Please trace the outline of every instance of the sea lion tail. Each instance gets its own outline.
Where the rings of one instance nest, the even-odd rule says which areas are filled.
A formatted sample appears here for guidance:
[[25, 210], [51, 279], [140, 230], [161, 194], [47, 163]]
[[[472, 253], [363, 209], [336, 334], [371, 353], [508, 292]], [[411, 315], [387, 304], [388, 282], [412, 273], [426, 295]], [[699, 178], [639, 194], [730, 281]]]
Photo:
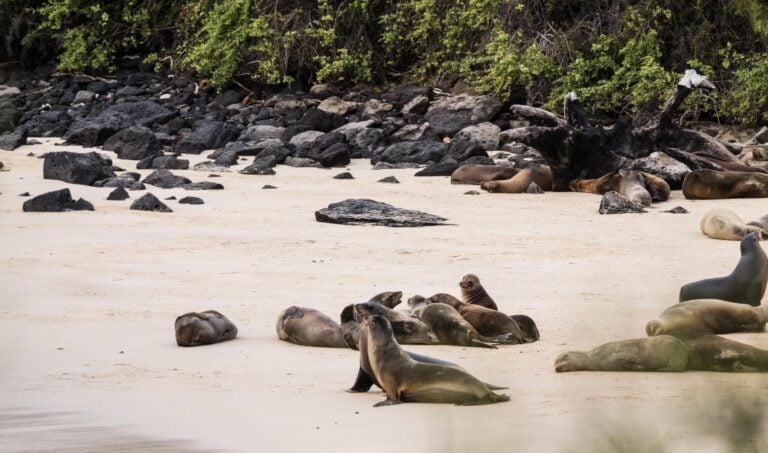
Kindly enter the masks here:
[[491, 394], [495, 401], [496, 402], [505, 402], [510, 401], [510, 397], [508, 395], [504, 394], [500, 394], [494, 393], [492, 392]]

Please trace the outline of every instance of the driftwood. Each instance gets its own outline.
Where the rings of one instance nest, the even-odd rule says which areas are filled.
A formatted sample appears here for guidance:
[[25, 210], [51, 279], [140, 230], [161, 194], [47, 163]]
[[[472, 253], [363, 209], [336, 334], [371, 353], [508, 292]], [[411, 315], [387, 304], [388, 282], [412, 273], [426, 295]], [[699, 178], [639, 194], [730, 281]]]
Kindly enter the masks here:
[[656, 151], [661, 151], [695, 169], [703, 168], [717, 169], [720, 165], [693, 154], [705, 154], [721, 161], [736, 161], [734, 154], [736, 150], [715, 138], [698, 131], [682, 128], [673, 121], [674, 115], [687, 96], [696, 89], [712, 90], [714, 86], [705, 78], [692, 70], [687, 70], [684, 77], [679, 81], [675, 92], [665, 104], [661, 110], [650, 115], [639, 115], [630, 121], [623, 120], [610, 127], [592, 126], [589, 121], [575, 93], [566, 94], [564, 101], [564, 120], [545, 110], [521, 105], [511, 105], [511, 112], [530, 121], [533, 125], [512, 130], [507, 133], [506, 138], [533, 147], [541, 153], [551, 168], [555, 191], [567, 191], [569, 182], [577, 178], [596, 178], [621, 168], [629, 167], [633, 160], [645, 157]]

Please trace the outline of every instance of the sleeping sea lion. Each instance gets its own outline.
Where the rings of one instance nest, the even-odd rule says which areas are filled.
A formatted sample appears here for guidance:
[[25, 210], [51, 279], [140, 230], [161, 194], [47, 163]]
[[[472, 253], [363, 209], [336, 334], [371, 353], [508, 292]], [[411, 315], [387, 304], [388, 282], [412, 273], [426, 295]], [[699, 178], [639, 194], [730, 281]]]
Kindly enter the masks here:
[[653, 202], [667, 201], [671, 193], [671, 189], [668, 183], [664, 179], [650, 173], [644, 172], [640, 172], [643, 178], [645, 187], [650, 194]]
[[548, 166], [531, 166], [521, 170], [511, 178], [502, 180], [494, 180], [481, 183], [482, 189], [492, 193], [524, 193], [528, 187], [532, 182], [537, 184], [543, 191], [551, 191], [553, 184], [552, 175]]
[[631, 202], [647, 207], [651, 205], [651, 196], [649, 192], [645, 187], [645, 183], [643, 175], [639, 172], [622, 169], [619, 172], [621, 179], [618, 192], [628, 200]]
[[682, 339], [693, 338], [705, 335], [739, 332], [759, 332], [765, 330], [765, 317], [762, 308], [714, 299], [698, 299], [683, 302], [668, 308], [655, 319], [650, 321], [646, 326], [646, 332], [648, 336], [671, 335]]
[[435, 303], [429, 304], [421, 311], [421, 319], [437, 337], [440, 343], [449, 345], [492, 348], [496, 348], [495, 344], [501, 344], [506, 343], [507, 337], [488, 338], [480, 335], [474, 327], [463, 318], [459, 312], [449, 305], [441, 303]]
[[461, 315], [466, 320], [482, 335], [488, 337], [497, 337], [508, 335], [508, 340], [505, 344], [517, 344], [529, 342], [524, 336], [519, 326], [513, 319], [501, 312], [477, 305], [468, 304], [460, 301], [447, 294], [440, 294], [427, 299], [426, 304], [444, 303], [456, 309]]
[[466, 184], [479, 185], [486, 181], [501, 180], [505, 180], [511, 178], [521, 170], [512, 167], [495, 165], [487, 165], [465, 164], [457, 168], [451, 175], [451, 184]]
[[187, 313], [176, 318], [175, 323], [175, 336], [177, 345], [186, 347], [212, 344], [234, 339], [238, 333], [238, 328], [227, 317], [215, 310], [210, 310], [202, 312], [193, 312]]
[[299, 345], [308, 346], [346, 348], [347, 345], [342, 335], [341, 327], [329, 317], [315, 309], [292, 306], [282, 311], [276, 323], [276, 330], [279, 339]]
[[752, 225], [745, 224], [741, 218], [733, 211], [726, 209], [712, 209], [705, 214], [700, 223], [700, 230], [707, 236], [714, 239], [729, 240], [741, 240], [747, 235], [754, 232], [760, 240], [768, 238], [768, 232], [760, 227]]
[[696, 299], [718, 299], [726, 301], [754, 306], [760, 305], [768, 283], [768, 258], [762, 248], [755, 233], [749, 233], [741, 240], [740, 247], [741, 257], [733, 271], [727, 276], [707, 279], [686, 284], [681, 288], [679, 298], [680, 302]]
[[607, 343], [585, 352], [574, 351], [563, 353], [556, 359], [555, 368], [556, 372], [584, 371], [685, 371], [688, 360], [688, 351], [682, 340], [669, 335], [661, 335], [647, 338], [616, 341]]
[[614, 171], [600, 177], [593, 179], [587, 179], [579, 178], [572, 180], [569, 184], [570, 191], [598, 194], [603, 195], [611, 191], [618, 191], [619, 186], [622, 178], [618, 171]]
[[768, 174], [732, 171], [696, 170], [687, 174], [683, 182], [682, 188], [684, 196], [688, 199], [715, 199], [738, 198], [755, 198], [768, 197]]
[[490, 390], [487, 385], [462, 369], [430, 363], [421, 363], [414, 360], [400, 347], [396, 340], [389, 321], [381, 315], [365, 316], [361, 323], [361, 335], [365, 336], [367, 355], [374, 380], [380, 385], [386, 394], [386, 399], [373, 407], [398, 404], [404, 402], [442, 403], [462, 405], [490, 404], [510, 400], [507, 395], [497, 394]]

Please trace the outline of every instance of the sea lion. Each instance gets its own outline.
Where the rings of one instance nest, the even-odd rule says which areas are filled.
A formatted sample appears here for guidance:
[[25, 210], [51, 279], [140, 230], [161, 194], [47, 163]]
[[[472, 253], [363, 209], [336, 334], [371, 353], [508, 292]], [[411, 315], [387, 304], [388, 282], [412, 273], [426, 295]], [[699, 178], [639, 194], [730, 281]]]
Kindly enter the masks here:
[[768, 174], [732, 171], [696, 170], [687, 174], [683, 182], [682, 188], [684, 196], [688, 199], [715, 199], [738, 198], [755, 198], [768, 197]]
[[727, 160], [717, 156], [704, 152], [694, 152], [693, 154], [718, 165], [727, 171], [750, 172], [761, 173], [765, 173], [765, 170], [761, 168], [748, 165], [742, 162], [734, 157], [734, 160]]
[[745, 224], [741, 218], [733, 211], [726, 209], [712, 209], [705, 214], [700, 223], [700, 230], [707, 236], [714, 239], [729, 240], [741, 240], [747, 235], [754, 232], [760, 240], [768, 238], [768, 232], [757, 226]]
[[354, 314], [354, 304], [346, 305], [340, 314], [341, 328], [342, 336], [347, 346], [355, 350], [359, 350], [359, 340], [360, 336], [359, 329], [359, 323]]
[[667, 201], [671, 193], [671, 189], [668, 183], [664, 179], [652, 174], [645, 172], [640, 172], [643, 178], [645, 187], [650, 194], [653, 202], [658, 202]]
[[393, 292], [383, 292], [378, 294], [370, 299], [369, 300], [370, 302], [374, 302], [384, 306], [388, 308], [393, 309], [401, 303], [402, 297], [402, 291], [395, 291]]
[[748, 222], [747, 225], [750, 226], [754, 226], [760, 228], [765, 231], [768, 232], [768, 214], [766, 214], [758, 219], [758, 220]]
[[646, 326], [646, 332], [648, 336], [671, 335], [682, 339], [693, 338], [704, 335], [740, 332], [759, 332], [765, 330], [765, 317], [762, 308], [714, 299], [697, 299], [680, 303], [668, 308], [655, 319], [650, 321]]
[[481, 336], [473, 326], [463, 318], [459, 312], [449, 305], [441, 303], [428, 304], [421, 312], [421, 319], [437, 337], [440, 343], [449, 345], [479, 347], [490, 348], [496, 348], [495, 344], [502, 344], [508, 342], [506, 337], [489, 338]]
[[669, 335], [661, 335], [647, 338], [616, 341], [607, 343], [585, 352], [574, 351], [563, 353], [556, 359], [555, 366], [556, 372], [584, 371], [674, 371], [679, 372], [685, 370], [688, 362], [688, 351], [684, 342], [677, 338]]
[[176, 318], [175, 323], [175, 337], [178, 346], [183, 346], [187, 347], [212, 344], [232, 340], [237, 336], [238, 328], [227, 317], [215, 310], [209, 310], [202, 312], [193, 312], [187, 313]]
[[508, 334], [508, 340], [505, 344], [519, 344], [531, 341], [526, 339], [517, 323], [511, 318], [503, 313], [482, 306], [464, 303], [449, 295], [445, 294], [440, 294], [427, 299], [426, 304], [444, 303], [456, 309], [461, 315], [466, 320], [482, 335], [486, 337], [499, 337]]
[[439, 344], [437, 337], [430, 331], [429, 327], [420, 320], [412, 317], [408, 314], [393, 310], [373, 302], [367, 302], [360, 304], [356, 304], [354, 308], [359, 323], [361, 320], [359, 314], [363, 316], [378, 315], [385, 317], [390, 323], [399, 344]]
[[553, 184], [552, 174], [548, 166], [531, 166], [521, 170], [510, 179], [486, 181], [480, 184], [482, 189], [492, 193], [524, 193], [530, 184], [534, 181], [543, 191], [551, 191]]
[[464, 405], [490, 404], [510, 400], [507, 395], [493, 393], [487, 385], [465, 371], [458, 368], [430, 363], [422, 363], [414, 360], [398, 345], [389, 321], [383, 316], [374, 315], [365, 317], [361, 323], [361, 335], [365, 337], [367, 356], [374, 381], [380, 385], [386, 394], [386, 399], [373, 407], [398, 404], [404, 402], [442, 403]]
[[276, 323], [276, 330], [278, 339], [300, 345], [307, 346], [346, 348], [347, 344], [342, 335], [341, 327], [328, 316], [315, 309], [292, 306], [281, 312]]
[[707, 279], [687, 284], [681, 287], [679, 298], [680, 302], [696, 299], [718, 299], [726, 301], [754, 306], [760, 305], [768, 283], [768, 259], [758, 240], [758, 236], [754, 233], [749, 233], [741, 240], [740, 247], [741, 257], [733, 271], [727, 276]]
[[618, 171], [614, 171], [600, 177], [593, 179], [587, 179], [579, 178], [572, 180], [569, 184], [570, 191], [598, 194], [603, 195], [611, 191], [618, 191], [619, 186], [622, 178]]
[[408, 303], [410, 310], [410, 315], [416, 318], [420, 318], [421, 310], [426, 307], [426, 298], [419, 295], [415, 295], [408, 299]]
[[494, 310], [499, 310], [495, 302], [487, 293], [480, 282], [479, 278], [473, 274], [466, 274], [459, 283], [461, 289], [462, 299], [463, 303], [478, 305]]
[[517, 323], [521, 330], [526, 341], [527, 342], [534, 342], [540, 340], [540, 334], [536, 324], [533, 319], [526, 315], [519, 314], [517, 315], [510, 315], [511, 318]]
[[467, 184], [478, 185], [488, 181], [509, 179], [516, 175], [520, 170], [512, 167], [495, 165], [485, 165], [468, 164], [459, 166], [451, 175], [451, 184]]
[[689, 351], [687, 370], [727, 372], [745, 372], [768, 371], [768, 351], [715, 335], [708, 335], [684, 341]]
[[651, 196], [649, 192], [645, 187], [645, 183], [643, 175], [639, 172], [624, 169], [620, 169], [619, 172], [621, 179], [618, 192], [628, 200], [631, 202], [647, 207], [651, 205]]

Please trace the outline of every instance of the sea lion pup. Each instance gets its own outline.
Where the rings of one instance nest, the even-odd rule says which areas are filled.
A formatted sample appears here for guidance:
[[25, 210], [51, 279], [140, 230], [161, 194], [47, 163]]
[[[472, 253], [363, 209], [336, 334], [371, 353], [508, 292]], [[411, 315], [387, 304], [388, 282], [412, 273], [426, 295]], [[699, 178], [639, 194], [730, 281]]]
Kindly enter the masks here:
[[527, 342], [534, 342], [540, 340], [540, 334], [536, 324], [533, 319], [526, 315], [519, 314], [517, 315], [510, 315], [511, 318], [517, 323], [521, 330], [526, 341]]
[[684, 342], [675, 337], [667, 335], [661, 335], [647, 338], [616, 341], [607, 343], [585, 352], [574, 351], [563, 353], [556, 359], [555, 366], [556, 372], [584, 371], [674, 371], [679, 372], [685, 370], [688, 362], [688, 351]]
[[618, 192], [631, 202], [647, 207], [651, 205], [651, 196], [649, 192], [646, 188], [644, 178], [642, 174], [638, 172], [624, 169], [620, 169], [619, 172], [621, 179]]
[[693, 338], [704, 335], [740, 332], [759, 332], [765, 330], [765, 317], [762, 308], [714, 299], [698, 299], [680, 303], [668, 308], [655, 319], [650, 321], [646, 326], [647, 336], [671, 335], [682, 339]]
[[733, 271], [727, 276], [707, 279], [687, 284], [681, 287], [679, 298], [680, 302], [696, 299], [718, 299], [726, 301], [754, 306], [760, 305], [768, 283], [768, 258], [762, 248], [755, 233], [749, 233], [741, 240], [740, 247], [741, 257]]
[[282, 311], [279, 316], [276, 325], [277, 336], [281, 340], [304, 346], [346, 348], [347, 345], [342, 335], [341, 327], [328, 316], [315, 309], [292, 306]]
[[482, 306], [494, 310], [498, 310], [496, 303], [494, 301], [487, 293], [480, 282], [479, 278], [473, 274], [466, 274], [459, 283], [461, 289], [462, 299], [464, 303]]
[[426, 298], [419, 295], [415, 295], [408, 299], [408, 303], [410, 310], [410, 316], [420, 319], [420, 314], [422, 310], [426, 307]]
[[357, 304], [353, 307], [359, 323], [362, 316], [379, 315], [384, 317], [389, 321], [399, 343], [404, 344], [439, 344], [437, 337], [430, 331], [429, 327], [420, 320], [412, 317], [408, 314], [393, 310], [373, 302], [365, 302], [367, 303]]
[[688, 350], [688, 370], [703, 371], [734, 372], [745, 372], [768, 371], [768, 351], [715, 335], [708, 335], [685, 341]]
[[644, 181], [644, 185], [650, 194], [653, 202], [667, 201], [671, 193], [671, 189], [668, 183], [664, 179], [652, 174], [644, 172], [639, 172], [642, 176]]
[[506, 337], [489, 338], [481, 336], [474, 327], [465, 320], [458, 311], [449, 305], [441, 303], [428, 304], [421, 312], [421, 319], [437, 337], [440, 343], [449, 345], [492, 348], [496, 348], [495, 344], [502, 344], [508, 342]]
[[553, 181], [551, 172], [548, 166], [531, 166], [521, 170], [511, 178], [502, 180], [494, 180], [481, 183], [481, 189], [485, 190], [492, 193], [521, 193], [525, 192], [529, 185], [534, 181], [543, 191], [552, 191]]
[[740, 240], [750, 233], [756, 233], [759, 239], [764, 239], [768, 238], [768, 232], [757, 226], [745, 224], [741, 218], [733, 211], [726, 209], [712, 209], [705, 214], [700, 223], [700, 230], [707, 236], [714, 239], [729, 240]]
[[609, 173], [599, 178], [589, 179], [578, 178], [573, 180], [569, 183], [570, 191], [591, 193], [596, 194], [603, 195], [608, 192], [613, 191], [618, 191], [622, 177], [617, 170]]
[[451, 174], [451, 184], [467, 184], [478, 185], [487, 181], [510, 179], [520, 171], [512, 167], [493, 165], [487, 165], [467, 164], [459, 167]]
[[366, 337], [366, 349], [374, 379], [382, 388], [386, 394], [386, 400], [375, 404], [374, 407], [397, 404], [405, 402], [440, 403], [463, 405], [491, 404], [510, 400], [507, 395], [493, 393], [487, 385], [465, 371], [458, 368], [430, 363], [421, 363], [414, 360], [400, 347], [396, 340], [389, 321], [381, 315], [365, 316], [361, 324], [361, 335]]
[[683, 182], [682, 188], [684, 196], [688, 199], [715, 199], [738, 198], [753, 198], [768, 197], [768, 174], [732, 171], [696, 170], [687, 174]]
[[345, 306], [340, 315], [341, 327], [342, 336], [347, 346], [352, 349], [357, 350], [359, 349], [359, 340], [360, 336], [359, 329], [359, 323], [354, 314], [354, 304]]
[[393, 292], [383, 292], [378, 294], [370, 299], [369, 300], [370, 302], [374, 302], [384, 306], [388, 308], [393, 309], [402, 302], [402, 291], [395, 291]]
[[488, 337], [497, 337], [508, 335], [506, 344], [519, 344], [529, 342], [525, 337], [517, 323], [510, 317], [501, 312], [477, 305], [469, 304], [460, 301], [452, 296], [445, 294], [438, 294], [427, 299], [427, 305], [438, 303], [443, 303], [452, 307], [483, 336]]
[[237, 335], [238, 329], [227, 317], [215, 310], [210, 310], [202, 312], [193, 312], [187, 313], [176, 318], [175, 323], [175, 336], [177, 345], [186, 347], [213, 344], [234, 339]]

